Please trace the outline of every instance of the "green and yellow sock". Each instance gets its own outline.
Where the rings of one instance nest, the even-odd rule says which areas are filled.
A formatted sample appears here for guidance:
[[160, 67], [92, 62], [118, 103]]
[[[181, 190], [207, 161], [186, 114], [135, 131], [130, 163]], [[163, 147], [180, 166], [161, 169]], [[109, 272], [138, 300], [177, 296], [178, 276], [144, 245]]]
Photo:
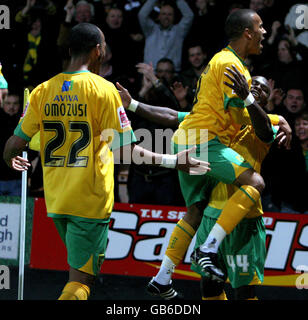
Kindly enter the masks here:
[[179, 220], [174, 229], [171, 235], [169, 242], [168, 247], [165, 254], [171, 259], [176, 266], [181, 262], [194, 236], [196, 231], [184, 220], [182, 219], [180, 220]]
[[227, 202], [218, 219], [217, 222], [226, 232], [229, 235], [232, 231], [238, 224], [247, 214], [256, 203], [260, 197], [259, 191], [252, 186], [244, 185], [237, 190], [231, 197]]

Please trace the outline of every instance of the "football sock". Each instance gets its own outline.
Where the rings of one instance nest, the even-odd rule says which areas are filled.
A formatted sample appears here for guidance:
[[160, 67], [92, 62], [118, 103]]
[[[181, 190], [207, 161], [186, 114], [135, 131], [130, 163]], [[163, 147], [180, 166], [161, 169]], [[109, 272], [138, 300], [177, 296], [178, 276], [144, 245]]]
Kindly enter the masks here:
[[256, 203], [260, 197], [260, 193], [254, 187], [250, 186], [243, 186], [235, 192], [227, 202], [218, 219], [217, 222], [209, 234], [205, 242], [200, 246], [200, 250], [204, 252], [210, 252], [217, 253], [220, 244], [227, 234], [230, 234], [236, 226], [247, 214]]
[[153, 278], [159, 283], [164, 285], [169, 284], [175, 267], [181, 262], [187, 250], [196, 231], [184, 220], [180, 219], [176, 225], [171, 235], [168, 246], [159, 271], [157, 275]]
[[67, 283], [63, 289], [62, 293], [58, 300], [87, 300], [89, 295], [90, 295], [90, 288], [84, 284], [78, 282], [72, 281]]
[[260, 197], [259, 191], [252, 186], [244, 185], [237, 190], [230, 198], [227, 202], [218, 219], [217, 222], [226, 232], [229, 235], [236, 226], [246, 215], [256, 203]]
[[168, 256], [164, 255], [164, 257], [160, 268], [158, 273], [157, 274], [154, 278], [155, 281], [162, 285], [168, 285], [170, 282], [175, 266], [172, 261]]
[[203, 245], [200, 246], [200, 250], [204, 252], [210, 252], [217, 253], [219, 246], [223, 239], [225, 238], [226, 234], [225, 230], [217, 223], [216, 223], [213, 227], [208, 236], [206, 240]]

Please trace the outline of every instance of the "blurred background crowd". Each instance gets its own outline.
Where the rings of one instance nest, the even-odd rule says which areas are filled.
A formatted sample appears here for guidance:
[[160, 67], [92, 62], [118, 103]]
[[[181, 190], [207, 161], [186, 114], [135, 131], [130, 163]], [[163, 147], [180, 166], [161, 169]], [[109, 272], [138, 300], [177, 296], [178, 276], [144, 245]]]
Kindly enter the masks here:
[[[117, 81], [127, 88], [135, 99], [150, 104], [173, 108], [179, 111], [191, 111], [197, 80], [211, 57], [228, 44], [224, 32], [224, 22], [229, 13], [240, 8], [250, 8], [256, 11], [262, 19], [267, 33], [263, 45], [263, 51], [260, 56], [250, 57], [246, 61], [252, 76], [259, 75], [266, 77], [270, 82], [271, 90], [266, 112], [283, 115], [288, 121], [293, 130], [292, 149], [288, 150], [280, 148], [274, 143], [262, 166], [262, 173], [267, 187], [263, 195], [263, 206], [265, 211], [308, 213], [308, 78], [306, 74], [308, 59], [308, 35], [307, 24], [308, 4], [289, 0], [279, 1], [273, 0], [135, 0], [12, 0], [0, 2], [10, 8], [10, 29], [0, 29], [0, 59], [3, 75], [0, 79], [1, 154], [5, 143], [17, 124], [22, 110], [24, 88], [32, 89], [39, 84], [65, 69], [68, 61], [69, 54], [66, 41], [71, 27], [82, 22], [91, 22], [100, 27], [105, 35], [107, 46], [106, 57], [100, 68], [100, 75], [113, 83]], [[136, 203], [181, 206], [185, 206], [180, 190], [176, 170], [124, 164], [115, 166], [115, 201]], [[20, 195], [21, 176], [8, 168], [0, 157], [0, 195]], [[29, 196], [44, 196], [39, 152], [29, 151], [32, 167], [29, 177]], [[144, 127], [152, 132], [154, 150], [156, 129], [171, 130], [176, 128], [165, 128], [147, 121], [128, 111], [134, 131]]]

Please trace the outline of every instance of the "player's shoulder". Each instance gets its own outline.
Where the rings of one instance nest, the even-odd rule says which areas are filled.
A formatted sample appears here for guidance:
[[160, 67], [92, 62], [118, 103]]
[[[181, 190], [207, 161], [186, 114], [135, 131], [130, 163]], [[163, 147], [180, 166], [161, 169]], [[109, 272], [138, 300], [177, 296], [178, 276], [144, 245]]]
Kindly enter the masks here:
[[239, 57], [235, 51], [231, 48], [226, 47], [216, 54], [213, 58], [213, 62], [220, 66], [225, 67], [229, 66], [234, 65], [240, 70], [244, 70], [244, 61]]
[[103, 77], [94, 73], [90, 72], [87, 75], [87, 76], [95, 81], [105, 84], [107, 86], [112, 86], [113, 84], [113, 83], [107, 80]]
[[117, 91], [115, 85], [111, 82], [107, 80], [101, 76], [90, 72], [88, 75], [92, 82], [95, 84], [96, 88], [100, 90], [101, 91], [109, 92], [112, 91]]

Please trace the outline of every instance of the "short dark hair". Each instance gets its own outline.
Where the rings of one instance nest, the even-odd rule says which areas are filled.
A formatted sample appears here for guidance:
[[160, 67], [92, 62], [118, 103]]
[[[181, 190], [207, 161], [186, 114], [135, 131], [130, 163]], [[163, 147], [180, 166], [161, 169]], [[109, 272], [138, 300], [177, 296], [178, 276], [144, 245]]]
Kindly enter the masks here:
[[256, 12], [250, 9], [238, 9], [229, 14], [229, 15], [226, 20], [225, 27], [225, 31], [226, 35], [229, 40], [229, 41], [234, 40], [236, 40], [240, 38], [246, 28], [252, 29], [253, 27], [252, 16]]
[[157, 64], [162, 63], [167, 63], [171, 64], [174, 69], [174, 63], [171, 59], [164, 57], [165, 58], [161, 58], [157, 63]]
[[76, 56], [86, 54], [90, 52], [97, 44], [101, 44], [102, 41], [101, 34], [98, 27], [96, 25], [89, 23], [80, 23], [73, 27], [70, 33], [68, 43], [69, 41], [69, 47], [71, 51], [71, 56]]

